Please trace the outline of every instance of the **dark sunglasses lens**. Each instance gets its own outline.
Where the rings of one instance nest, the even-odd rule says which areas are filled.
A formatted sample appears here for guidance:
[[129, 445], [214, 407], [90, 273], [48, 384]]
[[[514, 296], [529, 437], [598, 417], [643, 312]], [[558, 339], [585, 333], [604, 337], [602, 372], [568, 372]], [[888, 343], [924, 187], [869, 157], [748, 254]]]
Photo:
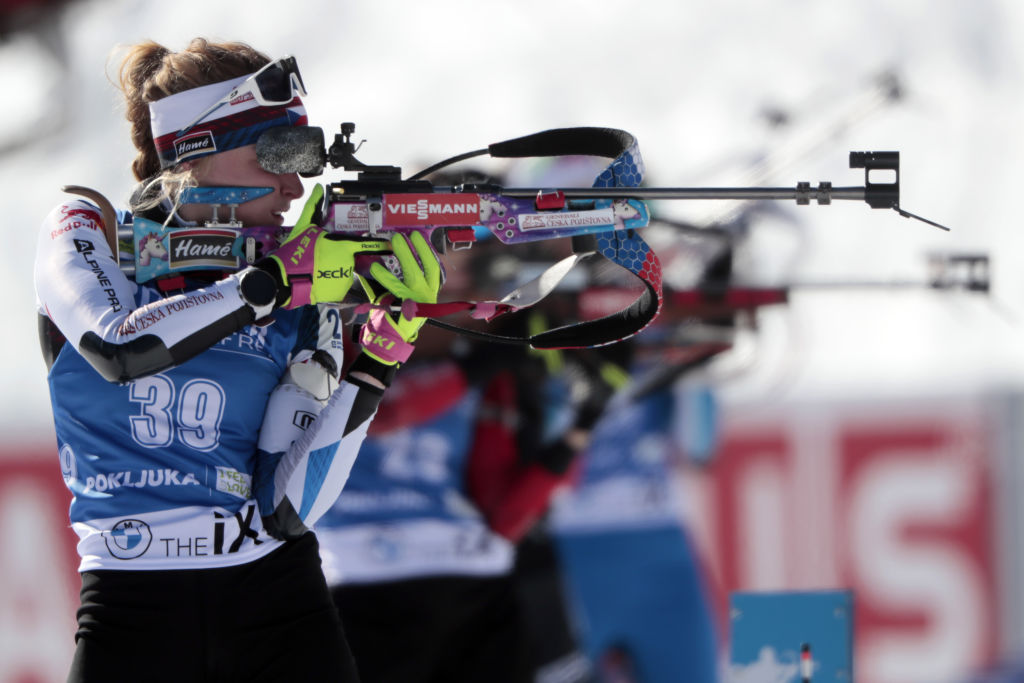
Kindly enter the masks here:
[[326, 155], [323, 129], [312, 126], [300, 126], [296, 127], [280, 126], [266, 130], [257, 140], [256, 151], [258, 162], [263, 169], [272, 173], [281, 174], [298, 172], [306, 178], [322, 174], [326, 161]]
[[263, 98], [270, 103], [280, 104], [288, 102], [293, 98], [289, 75], [276, 63], [259, 73], [255, 78], [255, 82]]

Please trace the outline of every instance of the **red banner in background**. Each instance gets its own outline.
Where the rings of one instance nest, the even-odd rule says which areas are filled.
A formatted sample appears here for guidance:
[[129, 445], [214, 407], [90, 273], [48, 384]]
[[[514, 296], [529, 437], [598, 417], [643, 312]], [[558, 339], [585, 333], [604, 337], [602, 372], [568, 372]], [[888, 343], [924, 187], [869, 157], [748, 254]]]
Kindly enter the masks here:
[[[999, 435], [979, 405], [968, 402], [937, 404], [924, 408], [909, 402], [870, 407], [839, 404], [777, 408], [769, 415], [748, 410], [727, 412], [721, 452], [709, 468], [686, 478], [692, 526], [718, 588], [723, 611], [728, 591], [853, 588], [855, 609], [855, 679], [860, 683], [910, 683], [956, 679], [997, 654], [1000, 606], [1014, 603], [998, 591], [993, 530], [996, 493], [990, 472]], [[53, 446], [0, 452], [0, 683], [43, 683], [65, 680], [73, 648], [74, 619], [79, 585], [75, 537], [66, 519], [69, 500]]]
[[45, 683], [65, 681], [74, 647], [75, 616], [80, 585], [77, 569], [76, 536], [70, 528], [67, 513], [70, 495], [63, 483], [55, 448], [37, 447], [0, 452], [0, 604], [0, 683]]
[[695, 530], [717, 586], [722, 610], [728, 592], [852, 588], [855, 606], [855, 680], [865, 683], [955, 680], [994, 658], [998, 645], [998, 588], [993, 533], [995, 506], [990, 469], [995, 445], [983, 413], [977, 405], [937, 404], [925, 409], [911, 402], [871, 407], [835, 405], [783, 409], [766, 419], [745, 417], [728, 422], [720, 454], [709, 470], [688, 479]]

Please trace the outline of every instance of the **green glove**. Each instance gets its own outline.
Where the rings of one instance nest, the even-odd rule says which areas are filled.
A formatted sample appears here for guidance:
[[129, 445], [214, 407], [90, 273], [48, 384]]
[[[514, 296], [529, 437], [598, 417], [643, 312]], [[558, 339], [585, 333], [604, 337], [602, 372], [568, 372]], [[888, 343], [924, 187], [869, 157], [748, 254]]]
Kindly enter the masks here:
[[353, 280], [355, 256], [360, 253], [387, 253], [392, 251], [387, 241], [361, 238], [353, 239], [329, 232], [311, 223], [325, 192], [321, 184], [316, 184], [296, 224], [280, 247], [257, 265], [271, 272], [279, 284], [278, 306], [289, 309], [311, 304], [342, 301], [351, 287]]
[[[390, 297], [422, 303], [436, 303], [441, 283], [441, 267], [438, 257], [420, 232], [413, 232], [411, 239], [397, 233], [391, 240], [391, 248], [401, 267], [402, 275], [401, 281], [381, 263], [373, 263], [370, 268], [370, 275], [389, 292], [376, 296], [367, 282], [363, 281], [363, 285], [372, 301], [377, 304]], [[421, 317], [406, 318], [402, 313], [392, 315], [379, 308], [371, 311], [361, 337], [364, 353], [386, 365], [394, 365], [407, 359], [412, 351], [412, 345], [427, 318]], [[417, 251], [418, 261], [409, 244], [410, 240]]]

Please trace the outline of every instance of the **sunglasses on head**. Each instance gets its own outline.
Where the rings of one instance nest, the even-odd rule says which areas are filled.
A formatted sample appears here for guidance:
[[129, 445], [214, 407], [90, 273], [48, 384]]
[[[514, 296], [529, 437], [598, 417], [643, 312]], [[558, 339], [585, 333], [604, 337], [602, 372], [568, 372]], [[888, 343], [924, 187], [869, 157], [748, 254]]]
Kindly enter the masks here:
[[201, 113], [178, 132], [179, 136], [185, 134], [209, 115], [224, 105], [249, 93], [260, 106], [277, 106], [289, 103], [297, 96], [306, 96], [307, 93], [294, 56], [286, 56], [266, 65], [243, 81]]

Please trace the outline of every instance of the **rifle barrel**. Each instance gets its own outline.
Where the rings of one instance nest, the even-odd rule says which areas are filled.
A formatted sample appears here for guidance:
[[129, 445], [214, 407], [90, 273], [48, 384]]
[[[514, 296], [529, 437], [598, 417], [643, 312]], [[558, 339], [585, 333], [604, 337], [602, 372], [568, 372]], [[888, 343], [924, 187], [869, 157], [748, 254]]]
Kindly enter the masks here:
[[[704, 188], [672, 187], [654, 187], [628, 188], [624, 187], [602, 188], [572, 188], [558, 189], [569, 199], [592, 198], [615, 198], [705, 200], [738, 199], [763, 199], [767, 200], [792, 199], [806, 203], [813, 200], [823, 203], [833, 200], [865, 200], [866, 192], [865, 187], [832, 187], [826, 183], [815, 187], [798, 187], [794, 188], [778, 187], [708, 187]], [[512, 197], [534, 197], [541, 193], [555, 192], [552, 188], [501, 188], [501, 195]]]

